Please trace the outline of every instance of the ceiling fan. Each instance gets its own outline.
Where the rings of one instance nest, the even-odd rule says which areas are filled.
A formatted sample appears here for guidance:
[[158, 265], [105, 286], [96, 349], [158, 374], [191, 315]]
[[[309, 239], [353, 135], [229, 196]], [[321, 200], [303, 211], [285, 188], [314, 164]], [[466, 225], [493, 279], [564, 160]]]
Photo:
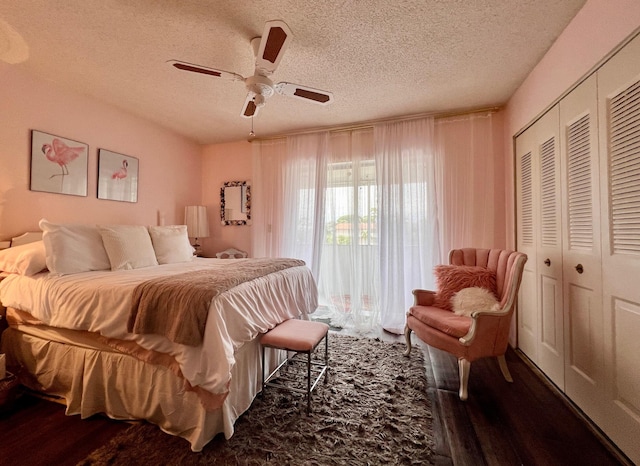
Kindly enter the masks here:
[[282, 20], [266, 21], [262, 37], [257, 37], [251, 40], [251, 44], [255, 58], [255, 71], [253, 75], [245, 78], [236, 73], [210, 68], [176, 60], [169, 61], [174, 67], [180, 70], [199, 73], [219, 78], [244, 82], [248, 92], [241, 114], [245, 119], [255, 116], [259, 110], [274, 93], [297, 98], [322, 105], [327, 105], [333, 101], [333, 95], [329, 92], [301, 85], [285, 82], [273, 83], [269, 77], [276, 69], [279, 64], [292, 36], [290, 29]]

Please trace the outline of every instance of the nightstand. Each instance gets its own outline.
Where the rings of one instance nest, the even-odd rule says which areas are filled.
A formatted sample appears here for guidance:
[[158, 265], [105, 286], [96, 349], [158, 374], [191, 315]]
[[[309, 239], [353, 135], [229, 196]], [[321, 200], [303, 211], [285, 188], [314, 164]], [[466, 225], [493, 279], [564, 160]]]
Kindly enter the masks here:
[[0, 413], [12, 409], [15, 400], [19, 394], [20, 384], [17, 376], [7, 371], [6, 373], [6, 377], [0, 380]]
[[5, 307], [0, 304], [0, 351], [1, 353], [1, 348], [2, 334], [7, 327], [8, 329], [8, 326], [6, 318], [6, 307]]
[[[6, 313], [7, 309], [0, 302], [0, 353], [1, 351], [1, 341], [3, 331], [8, 327], [8, 325], [6, 319]], [[0, 277], [0, 281], [2, 281], [5, 277], [1, 276]]]
[[[7, 370], [4, 378], [0, 379], [0, 413], [10, 410], [13, 406], [13, 403], [19, 393], [19, 382], [18, 377]], [[6, 318], [6, 314], [7, 308], [0, 303], [0, 354], [1, 352], [1, 338], [4, 331], [8, 326]], [[6, 277], [0, 276], [0, 282]]]

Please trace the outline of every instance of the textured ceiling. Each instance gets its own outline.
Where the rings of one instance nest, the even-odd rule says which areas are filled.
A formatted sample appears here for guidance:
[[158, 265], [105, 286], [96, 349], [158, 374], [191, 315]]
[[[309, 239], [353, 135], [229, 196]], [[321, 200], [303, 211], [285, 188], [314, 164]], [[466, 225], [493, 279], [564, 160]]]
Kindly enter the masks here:
[[262, 136], [431, 112], [445, 112], [504, 104], [579, 10], [586, 0], [268, 0], [1, 0], [0, 5], [0, 58], [17, 32], [25, 42], [30, 58], [14, 65], [66, 88], [91, 96], [158, 123], [203, 144], [246, 139], [252, 122], [240, 116], [246, 94], [244, 84], [177, 70], [166, 62], [175, 59], [250, 76], [254, 69], [250, 38], [261, 35], [265, 21], [279, 19], [286, 21], [294, 36], [273, 78], [273, 82], [287, 81], [333, 92], [335, 101], [326, 107], [279, 95], [272, 96], [253, 122], [256, 134]]

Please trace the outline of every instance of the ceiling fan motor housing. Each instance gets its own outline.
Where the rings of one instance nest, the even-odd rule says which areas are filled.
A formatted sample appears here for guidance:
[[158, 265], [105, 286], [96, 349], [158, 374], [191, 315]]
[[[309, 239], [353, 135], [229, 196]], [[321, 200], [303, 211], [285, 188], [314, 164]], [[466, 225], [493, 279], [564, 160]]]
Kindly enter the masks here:
[[255, 99], [256, 106], [259, 106], [258, 100], [262, 100], [262, 104], [264, 104], [264, 100], [270, 97], [275, 93], [273, 83], [269, 78], [259, 75], [255, 75], [246, 78], [245, 82], [247, 90], [253, 93], [257, 96], [262, 96], [263, 99]]

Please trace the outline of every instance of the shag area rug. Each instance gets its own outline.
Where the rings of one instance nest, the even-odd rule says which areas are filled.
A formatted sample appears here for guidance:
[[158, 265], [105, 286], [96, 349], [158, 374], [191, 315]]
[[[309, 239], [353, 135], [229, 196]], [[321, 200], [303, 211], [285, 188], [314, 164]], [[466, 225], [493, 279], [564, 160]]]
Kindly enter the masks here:
[[[111, 442], [93, 452], [80, 465], [269, 465], [424, 465], [432, 463], [434, 445], [430, 404], [428, 398], [423, 355], [418, 346], [413, 350], [410, 358], [403, 357], [404, 343], [384, 343], [380, 340], [329, 334], [329, 375], [327, 383], [320, 381], [312, 395], [312, 413], [307, 417], [305, 395], [268, 387], [263, 397], [258, 396], [250, 408], [236, 423], [234, 436], [228, 440], [219, 434], [199, 453], [192, 453], [186, 440], [165, 434], [155, 426], [147, 424], [134, 425], [113, 438]], [[322, 344], [315, 353], [324, 353]]]

